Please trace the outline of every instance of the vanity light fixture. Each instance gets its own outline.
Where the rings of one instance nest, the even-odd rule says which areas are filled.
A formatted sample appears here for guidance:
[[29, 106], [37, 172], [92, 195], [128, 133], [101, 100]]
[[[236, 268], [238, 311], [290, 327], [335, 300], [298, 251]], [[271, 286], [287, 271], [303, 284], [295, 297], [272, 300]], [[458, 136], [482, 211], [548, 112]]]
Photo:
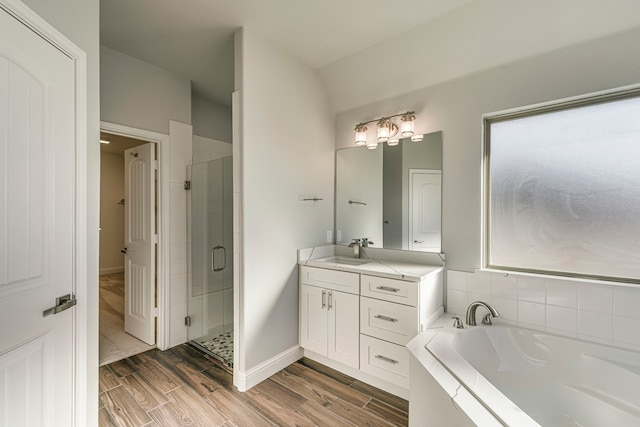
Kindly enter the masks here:
[[372, 142], [367, 143], [367, 149], [376, 149], [378, 145], [378, 143], [374, 141]]
[[355, 129], [356, 133], [355, 138], [355, 145], [359, 146], [362, 145], [367, 145], [366, 136], [367, 127], [365, 126], [357, 125]]
[[377, 142], [383, 143], [388, 141], [392, 133], [395, 135], [398, 129], [396, 125], [392, 123], [387, 119], [382, 118], [377, 124], [378, 127], [377, 132]]
[[[386, 117], [383, 117], [369, 121], [356, 124], [355, 129], [355, 145], [359, 146], [366, 145], [368, 149], [376, 149], [379, 143], [386, 143], [390, 146], [395, 146], [399, 144], [398, 132], [403, 137], [411, 137], [413, 142], [422, 140], [422, 135], [415, 135], [414, 131], [415, 111], [407, 111], [407, 112]], [[377, 137], [375, 141], [368, 142], [366, 133], [367, 129], [366, 125], [372, 123], [376, 123], [377, 127]], [[401, 117], [401, 122], [400, 129], [392, 119]]]
[[401, 137], [410, 137], [414, 135], [414, 128], [415, 114], [406, 114], [401, 117], [402, 124], [401, 122]]
[[110, 140], [105, 138], [100, 138], [100, 143], [103, 144], [109, 144], [110, 142]]

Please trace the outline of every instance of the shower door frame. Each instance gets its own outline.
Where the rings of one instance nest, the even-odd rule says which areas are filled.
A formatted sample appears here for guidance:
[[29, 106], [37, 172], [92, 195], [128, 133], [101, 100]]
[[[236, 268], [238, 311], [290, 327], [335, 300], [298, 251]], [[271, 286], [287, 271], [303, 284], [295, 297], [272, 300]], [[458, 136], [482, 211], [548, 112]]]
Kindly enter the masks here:
[[[229, 236], [226, 229], [233, 224], [233, 188], [232, 184], [233, 176], [233, 163], [231, 154], [188, 165], [187, 175], [191, 186], [188, 197], [188, 234], [190, 238], [188, 246], [188, 257], [187, 316], [189, 320], [186, 340], [200, 347], [200, 338], [211, 336], [211, 331], [219, 329], [222, 334], [229, 332], [228, 325], [233, 330], [236, 321], [233, 315], [228, 319], [227, 307], [233, 313], [235, 309], [235, 304], [233, 268], [233, 227]], [[197, 244], [193, 234], [195, 225], [194, 198], [196, 192], [203, 189], [197, 184], [203, 185], [206, 194], [203, 200], [208, 201], [209, 193], [209, 187], [216, 175], [222, 182], [220, 197], [222, 221], [220, 227], [220, 235], [209, 241], [208, 227], [205, 248], [200, 246], [198, 251], [194, 251], [194, 245]], [[220, 298], [220, 323], [211, 328], [209, 318], [211, 304], [217, 302], [212, 297], [216, 293], [215, 298]], [[210, 274], [215, 271], [226, 270], [231, 268], [231, 272], [224, 272], [220, 280], [221, 289], [208, 292]], [[201, 258], [198, 268], [201, 270], [202, 290], [197, 296], [193, 296], [196, 275], [194, 267], [195, 256]], [[223, 269], [218, 270], [214, 269], [213, 251], [220, 248], [224, 248], [225, 260]], [[204, 167], [206, 178], [200, 182], [193, 170], [199, 167]], [[219, 161], [219, 174], [210, 175], [210, 163]], [[219, 223], [209, 224], [207, 213], [210, 206], [205, 204], [204, 215], [200, 220], [214, 227]], [[225, 305], [226, 296], [229, 291], [234, 302], [229, 306]], [[231, 186], [225, 187], [225, 183], [228, 178]], [[224, 359], [225, 364], [234, 361]], [[226, 196], [231, 196], [231, 200], [226, 200]], [[200, 329], [189, 331], [192, 327]], [[226, 212], [229, 207], [231, 212]], [[230, 283], [231, 287], [225, 287]]]

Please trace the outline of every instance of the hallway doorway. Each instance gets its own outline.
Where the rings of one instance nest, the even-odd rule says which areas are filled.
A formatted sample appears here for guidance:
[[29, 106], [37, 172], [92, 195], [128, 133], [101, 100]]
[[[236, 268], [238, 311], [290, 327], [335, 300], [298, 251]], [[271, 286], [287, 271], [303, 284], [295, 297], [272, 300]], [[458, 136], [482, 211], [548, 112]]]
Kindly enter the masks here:
[[[130, 224], [132, 206], [127, 206], [127, 191], [125, 184], [127, 159], [137, 154], [138, 149], [147, 146], [147, 141], [101, 132], [101, 139], [100, 275], [99, 288], [99, 364], [103, 365], [155, 348], [156, 269], [156, 250], [155, 245], [151, 248], [153, 261], [149, 262], [149, 273], [144, 275], [148, 281], [144, 286], [135, 278], [141, 276], [129, 272], [125, 275], [126, 265], [131, 263], [127, 254], [127, 240], [125, 231]], [[125, 331], [126, 325], [125, 317], [130, 315], [134, 312], [144, 313], [150, 332], [143, 336], [133, 332], [138, 338]], [[156, 210], [155, 202], [153, 207], [146, 207], [146, 219], [155, 234]], [[145, 175], [147, 188], [157, 193], [157, 171]], [[141, 305], [138, 296], [146, 293], [146, 306]], [[155, 153], [155, 144], [151, 144], [150, 149]], [[134, 204], [139, 205], [135, 200]]]

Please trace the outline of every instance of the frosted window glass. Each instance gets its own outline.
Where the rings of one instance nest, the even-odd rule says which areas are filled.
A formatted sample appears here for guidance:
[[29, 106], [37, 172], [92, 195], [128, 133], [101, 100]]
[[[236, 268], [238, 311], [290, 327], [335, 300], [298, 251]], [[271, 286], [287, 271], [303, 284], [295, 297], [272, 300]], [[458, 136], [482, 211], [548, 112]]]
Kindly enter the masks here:
[[489, 221], [488, 266], [586, 276], [600, 276], [628, 280], [640, 280], [640, 98], [632, 98], [494, 122], [489, 121]]

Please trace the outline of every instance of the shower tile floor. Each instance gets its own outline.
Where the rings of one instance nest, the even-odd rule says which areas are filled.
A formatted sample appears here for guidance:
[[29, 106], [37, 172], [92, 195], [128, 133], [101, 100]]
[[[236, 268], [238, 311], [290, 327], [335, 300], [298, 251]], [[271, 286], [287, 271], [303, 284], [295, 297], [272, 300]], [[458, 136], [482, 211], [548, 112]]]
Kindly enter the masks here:
[[192, 341], [191, 343], [217, 358], [230, 368], [233, 368], [234, 333], [232, 329], [231, 331], [225, 332], [216, 337], [210, 339], [206, 337]]

